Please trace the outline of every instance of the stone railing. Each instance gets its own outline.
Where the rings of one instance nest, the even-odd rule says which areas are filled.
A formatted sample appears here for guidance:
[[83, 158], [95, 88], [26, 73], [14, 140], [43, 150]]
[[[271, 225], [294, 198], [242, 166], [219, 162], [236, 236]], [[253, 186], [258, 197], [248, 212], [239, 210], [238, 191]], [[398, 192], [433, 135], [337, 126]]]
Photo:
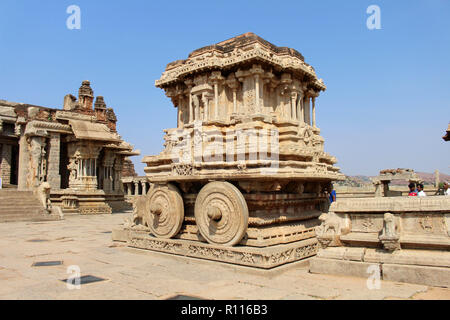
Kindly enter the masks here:
[[331, 205], [328, 213], [320, 217], [322, 224], [316, 228], [316, 235], [322, 248], [310, 264], [310, 271], [314, 273], [322, 273], [343, 274], [355, 276], [368, 277], [368, 268], [372, 267], [379, 272], [381, 278], [387, 280], [425, 284], [429, 285], [450, 287], [450, 196], [434, 196], [430, 197], [390, 197], [365, 199], [361, 198], [341, 199]]
[[[371, 198], [375, 197], [375, 186], [369, 185], [360, 187], [340, 186], [338, 185], [334, 187], [337, 194], [337, 199], [350, 198]], [[390, 186], [389, 191], [391, 197], [396, 196], [407, 196], [409, 192], [408, 186]], [[429, 196], [433, 196], [437, 192], [437, 188], [435, 186], [431, 186], [428, 185], [424, 187], [424, 192]]]
[[146, 195], [148, 191], [150, 188], [150, 182], [148, 182], [147, 178], [148, 177], [145, 176], [141, 177], [123, 177], [122, 180], [123, 188], [125, 195], [126, 199], [130, 200], [134, 198], [134, 196]]

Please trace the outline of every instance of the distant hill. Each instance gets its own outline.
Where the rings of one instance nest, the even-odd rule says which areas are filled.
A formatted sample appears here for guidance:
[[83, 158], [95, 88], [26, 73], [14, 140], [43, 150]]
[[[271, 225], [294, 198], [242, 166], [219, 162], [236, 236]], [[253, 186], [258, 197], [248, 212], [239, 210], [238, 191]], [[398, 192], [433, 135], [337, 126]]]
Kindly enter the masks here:
[[[372, 185], [372, 181], [369, 179], [374, 177], [372, 176], [357, 175], [355, 176], [346, 176], [346, 180], [337, 182], [336, 184], [342, 186], [360, 187], [368, 185]], [[417, 176], [419, 176], [423, 181], [425, 185], [434, 185], [435, 181], [435, 177], [434, 173], [416, 172]], [[441, 182], [446, 181], [450, 181], [450, 175], [445, 174], [440, 172], [439, 176]], [[391, 185], [406, 185], [409, 181], [397, 180], [391, 181]]]
[[[416, 172], [416, 173], [424, 182], [424, 184], [433, 184], [434, 186], [435, 181], [435, 177], [434, 173], [428, 173], [420, 172]], [[449, 181], [450, 181], [450, 175], [444, 174], [445, 173], [441, 173], [439, 174], [440, 182]]]

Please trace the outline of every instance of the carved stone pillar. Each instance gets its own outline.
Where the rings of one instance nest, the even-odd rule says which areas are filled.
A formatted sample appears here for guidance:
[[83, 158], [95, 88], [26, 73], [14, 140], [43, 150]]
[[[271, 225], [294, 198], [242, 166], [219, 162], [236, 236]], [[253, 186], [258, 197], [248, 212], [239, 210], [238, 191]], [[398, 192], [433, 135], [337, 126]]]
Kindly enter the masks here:
[[250, 70], [250, 72], [254, 75], [255, 87], [255, 108], [257, 113], [261, 113], [262, 112], [261, 107], [260, 96], [263, 96], [263, 94], [260, 95], [260, 89], [261, 85], [260, 83], [261, 75], [264, 74], [264, 71], [260, 65], [253, 65], [253, 66]]
[[292, 92], [291, 93], [291, 119], [293, 120], [297, 120], [297, 103], [296, 105], [298, 93], [294, 91]]
[[235, 74], [230, 74], [227, 80], [227, 84], [232, 91], [233, 93], [233, 112], [234, 114], [238, 113], [237, 106], [237, 90], [239, 86], [239, 84], [237, 80], [234, 75]]
[[112, 175], [113, 173], [112, 166], [107, 164], [108, 165], [104, 165], [103, 170], [103, 189], [105, 192], [109, 192], [112, 191], [112, 182], [113, 178]]
[[185, 83], [188, 89], [187, 92], [189, 98], [189, 102], [188, 106], [189, 110], [189, 123], [192, 123], [194, 120], [194, 114], [192, 102], [192, 96], [191, 92], [193, 85], [193, 81], [189, 79], [185, 81]]
[[121, 181], [122, 175], [123, 162], [123, 158], [121, 157], [116, 157], [114, 164], [114, 171], [113, 188], [115, 192], [123, 192], [123, 185]]
[[219, 115], [218, 102], [218, 84], [216, 81], [214, 84], [214, 111], [215, 119], [218, 119]]
[[136, 181], [134, 183], [135, 188], [134, 193], [135, 196], [139, 195], [139, 183], [140, 182]]
[[132, 183], [127, 183], [127, 195], [130, 196], [132, 195]]
[[[182, 117], [182, 112], [181, 107], [182, 109], [181, 103], [180, 104], [179, 102], [177, 109], [177, 128], [178, 128], [182, 127], [182, 120], [181, 115]], [[180, 103], [181, 101], [181, 100], [180, 98]]]
[[310, 110], [311, 108], [310, 103], [310, 99], [312, 99], [308, 96], [305, 96], [304, 101], [305, 101], [304, 108], [304, 115], [305, 123], [308, 123], [306, 124], [311, 125], [310, 114]]
[[256, 74], [255, 77], [255, 103], [256, 109], [258, 113], [261, 113], [260, 99], [259, 95], [260, 91], [260, 79], [259, 74]]
[[197, 94], [194, 94], [190, 96], [192, 96], [194, 117], [194, 121], [200, 120], [200, 102], [199, 98]]
[[[20, 136], [19, 143], [19, 157], [18, 180], [18, 190], [26, 190], [28, 189], [27, 182], [27, 176], [29, 164], [29, 155], [27, 138], [23, 134]], [[19, 126], [21, 125], [17, 126], [19, 132], [21, 126]]]
[[315, 105], [315, 101], [316, 97], [313, 96], [312, 99], [312, 124], [315, 129], [316, 127], [316, 120]]
[[60, 134], [51, 132], [50, 135], [49, 144], [48, 167], [47, 180], [50, 185], [52, 190], [56, 190], [60, 189], [61, 183], [61, 177], [59, 168], [60, 166]]
[[300, 92], [298, 98], [298, 103], [299, 107], [298, 112], [298, 119], [300, 123], [304, 123], [305, 121], [305, 110], [304, 97], [303, 92]]
[[106, 150], [104, 154], [102, 163], [103, 169], [103, 190], [106, 192], [110, 192], [113, 190], [114, 172], [114, 167], [113, 169], [114, 164], [115, 156], [113, 152], [109, 150]]
[[216, 120], [219, 119], [219, 83], [224, 79], [222, 76], [220, 71], [213, 71], [211, 74], [210, 80], [211, 80], [214, 86], [214, 117]]
[[281, 75], [280, 86], [280, 103], [283, 109], [282, 112], [281, 112], [286, 120], [293, 120], [293, 116], [292, 101], [290, 95], [291, 85], [292, 81], [291, 76], [289, 73], [284, 73]]
[[27, 185], [30, 188], [37, 188], [40, 184], [40, 183], [45, 181], [47, 170], [46, 152], [45, 149], [46, 141], [45, 137], [37, 136], [33, 136], [28, 138], [28, 145], [30, 158], [28, 170]]
[[205, 92], [203, 92], [202, 95], [202, 101], [204, 110], [203, 119], [204, 121], [208, 121], [209, 119], [209, 98], [207, 93]]
[[142, 195], [146, 195], [147, 193], [146, 187], [147, 187], [146, 185], [146, 181], [141, 181], [142, 193]]

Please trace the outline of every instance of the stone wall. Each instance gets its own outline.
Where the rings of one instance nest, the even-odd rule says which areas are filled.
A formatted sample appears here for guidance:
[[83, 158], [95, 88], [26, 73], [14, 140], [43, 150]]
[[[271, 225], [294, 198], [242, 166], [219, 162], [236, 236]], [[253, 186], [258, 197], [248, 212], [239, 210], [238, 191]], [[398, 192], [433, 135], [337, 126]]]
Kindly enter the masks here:
[[1, 148], [1, 163], [0, 168], [1, 172], [2, 184], [5, 185], [10, 184], [11, 171], [12, 151], [12, 147], [11, 145], [3, 144]]

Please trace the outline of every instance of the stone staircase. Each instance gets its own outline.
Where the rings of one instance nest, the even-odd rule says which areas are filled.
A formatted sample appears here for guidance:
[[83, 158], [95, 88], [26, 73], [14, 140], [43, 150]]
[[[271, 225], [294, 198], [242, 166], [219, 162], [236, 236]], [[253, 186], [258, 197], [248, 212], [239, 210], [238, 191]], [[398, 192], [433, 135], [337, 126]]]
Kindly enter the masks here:
[[14, 189], [0, 189], [0, 222], [36, 221], [46, 221], [59, 220], [58, 216], [48, 214], [38, 199], [33, 193], [32, 191], [18, 191]]

